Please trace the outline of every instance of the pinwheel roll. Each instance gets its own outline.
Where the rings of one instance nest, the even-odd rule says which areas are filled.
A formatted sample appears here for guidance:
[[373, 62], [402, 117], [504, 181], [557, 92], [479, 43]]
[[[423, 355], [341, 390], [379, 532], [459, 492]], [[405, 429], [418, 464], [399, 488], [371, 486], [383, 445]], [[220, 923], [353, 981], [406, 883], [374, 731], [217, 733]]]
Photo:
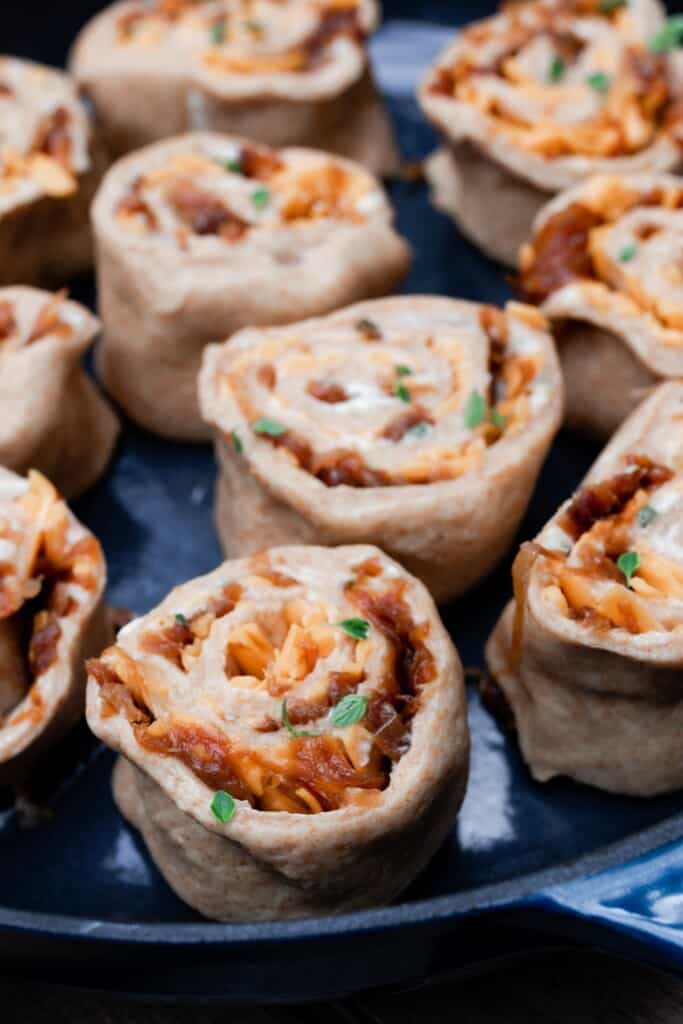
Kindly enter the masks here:
[[70, 78], [60, 71], [27, 61], [0, 56], [0, 284], [61, 284], [73, 276], [90, 268], [92, 261], [89, 207], [103, 168], [103, 157], [95, 142], [87, 113]]
[[681, 536], [683, 517], [683, 384], [670, 382], [661, 385], [625, 422], [594, 465], [581, 489], [558, 511], [533, 542], [523, 546], [514, 567], [515, 601], [506, 609], [489, 642], [487, 656], [492, 676], [512, 709], [521, 748], [535, 778], [544, 781], [561, 774], [612, 792], [648, 796], [683, 787], [683, 769], [679, 755], [683, 715], [683, 562]]
[[304, 145], [334, 151], [365, 163], [376, 173], [390, 173], [399, 162], [389, 118], [380, 104], [368, 64], [365, 39], [375, 27], [380, 13], [374, 0], [156, 0], [113, 3], [86, 26], [76, 44], [70, 64], [80, 86], [95, 104], [108, 143], [117, 156], [161, 139], [192, 130], [224, 131], [248, 136], [273, 146]]
[[105, 560], [97, 540], [75, 519], [50, 482], [37, 471], [31, 471], [27, 479], [0, 467], [0, 784], [19, 781], [37, 755], [64, 733], [83, 711], [85, 684], [83, 659], [99, 651], [109, 638], [102, 599], [106, 578]]
[[253, 552], [266, 543], [377, 543], [420, 578], [440, 602], [459, 595], [489, 572], [510, 545], [525, 510], [541, 464], [561, 418], [561, 382], [555, 352], [544, 321], [535, 308], [512, 303], [504, 310], [443, 298], [409, 296], [359, 304], [331, 316], [277, 329], [246, 329], [224, 345], [208, 348], [200, 378], [200, 397], [204, 418], [213, 425], [221, 473], [218, 486], [217, 525], [224, 549], [229, 556]]
[[651, 387], [663, 379], [683, 376], [683, 180], [665, 174], [627, 177], [598, 176], [556, 197], [538, 216], [532, 241], [521, 249], [519, 285], [522, 296], [538, 304], [554, 326], [566, 384], [566, 414], [568, 425], [599, 437], [608, 437]]
[[343, 548], [285, 547], [224, 564], [214, 572], [175, 589], [158, 608], [122, 629], [114, 645], [88, 666], [87, 717], [93, 732], [128, 759], [117, 770], [114, 793], [125, 815], [141, 830], [152, 856], [179, 896], [206, 916], [222, 920], [273, 919], [355, 909], [389, 901], [417, 875], [446, 836], [462, 800], [468, 765], [468, 736], [463, 678], [458, 656], [425, 588], [375, 547], [355, 546]]
[[408, 270], [409, 247], [392, 229], [393, 214], [378, 181], [357, 165], [313, 150], [292, 149], [277, 151], [229, 137], [201, 133], [157, 144], [120, 161], [108, 174], [94, 205], [100, 302], [105, 331], [99, 364], [104, 384], [130, 416], [152, 431], [178, 439], [201, 439], [210, 436], [198, 412], [196, 379], [204, 346], [210, 341], [219, 341], [247, 324], [273, 324], [327, 312], [351, 301], [390, 292]]
[[80, 494], [98, 479], [109, 461], [118, 434], [118, 420], [82, 369], [81, 358], [99, 329], [99, 322], [81, 305], [67, 300], [63, 293], [53, 294], [28, 287], [0, 288], [0, 464], [19, 472], [35, 468], [46, 474], [67, 498]]
[[600, 0], [534, 0], [506, 5], [500, 14], [467, 27], [432, 67], [421, 88], [420, 99], [425, 113], [444, 134], [448, 146], [431, 161], [428, 170], [437, 204], [453, 215], [463, 231], [489, 255], [515, 266], [519, 247], [528, 237], [534, 215], [553, 194], [577, 184], [593, 173], [665, 172], [680, 167], [683, 132], [683, 78], [672, 54], [678, 40], [676, 25], [665, 22], [664, 9], [657, 0], [630, 0], [626, 3]]

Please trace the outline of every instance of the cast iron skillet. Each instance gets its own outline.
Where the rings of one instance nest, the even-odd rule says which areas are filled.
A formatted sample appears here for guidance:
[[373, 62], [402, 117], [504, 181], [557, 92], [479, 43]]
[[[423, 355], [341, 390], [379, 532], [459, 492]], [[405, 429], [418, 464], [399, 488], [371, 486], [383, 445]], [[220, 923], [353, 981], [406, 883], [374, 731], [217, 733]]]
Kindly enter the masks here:
[[[473, 739], [472, 779], [463, 811], [447, 843], [412, 889], [390, 908], [332, 918], [258, 925], [221, 925], [204, 921], [177, 901], [148, 859], [136, 835], [123, 825], [112, 803], [108, 783], [113, 757], [80, 729], [51, 762], [51, 775], [61, 780], [50, 803], [53, 817], [30, 830], [8, 806], [0, 820], [0, 953], [4, 969], [79, 987], [148, 996], [242, 1003], [327, 999], [381, 985], [414, 983], [471, 968], [545, 944], [587, 942], [676, 969], [683, 967], [683, 801], [679, 795], [647, 801], [613, 797], [563, 781], [540, 786], [531, 782], [514, 745], [483, 711], [473, 690], [470, 713]], [[144, 612], [175, 584], [213, 568], [220, 558], [210, 516], [215, 463], [208, 446], [170, 445], [129, 427], [106, 480], [77, 504], [77, 512], [102, 540], [110, 565], [110, 602]], [[449, 36], [435, 27], [466, 21], [492, 8], [490, 2], [396, 2], [386, 4], [387, 22], [374, 46], [378, 71], [409, 159], [428, 153], [435, 141], [411, 99], [415, 77]], [[448, 294], [496, 303], [510, 294], [502, 272], [463, 241], [449, 222], [430, 208], [423, 185], [392, 185], [401, 228], [413, 244], [417, 258], [406, 291]], [[9, 52], [60, 65], [80, 24], [99, 6], [92, 0], [74, 0], [68, 5], [36, 4], [3, 12], [4, 47]], [[488, 581], [444, 613], [466, 666], [482, 665], [483, 643], [510, 593], [509, 560]], [[531, 538], [577, 483], [597, 453], [594, 445], [562, 435], [553, 448], [519, 538]], [[76, 282], [72, 294], [93, 303], [92, 281]]]

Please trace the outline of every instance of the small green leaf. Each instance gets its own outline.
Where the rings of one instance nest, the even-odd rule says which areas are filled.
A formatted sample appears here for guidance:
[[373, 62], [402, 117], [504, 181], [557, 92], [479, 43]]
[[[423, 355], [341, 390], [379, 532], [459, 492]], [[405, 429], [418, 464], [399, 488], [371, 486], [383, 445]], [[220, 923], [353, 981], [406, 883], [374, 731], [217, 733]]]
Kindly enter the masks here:
[[619, 253], [618, 256], [620, 262], [629, 262], [635, 257], [637, 250], [636, 244], [632, 242], [623, 247]]
[[601, 0], [600, 5], [600, 12], [606, 14], [626, 5], [628, 0]]
[[409, 433], [416, 437], [423, 437], [428, 432], [429, 426], [426, 422], [422, 421], [417, 423], [412, 427], [410, 428]]
[[640, 555], [635, 551], [628, 551], [621, 554], [617, 561], [617, 566], [624, 576], [626, 580], [626, 585], [630, 588], [631, 582], [631, 578], [640, 565]]
[[177, 622], [182, 626], [186, 627], [189, 625], [187, 620], [185, 616], [181, 613], [176, 613], [174, 617]]
[[269, 190], [265, 188], [258, 188], [252, 193], [251, 198], [252, 203], [257, 210], [261, 210], [265, 208], [270, 201], [271, 196]]
[[262, 416], [251, 424], [252, 431], [257, 434], [278, 437], [287, 432], [287, 428], [278, 422]]
[[558, 82], [563, 78], [566, 70], [566, 65], [564, 60], [559, 55], [555, 55], [552, 59], [548, 68], [547, 77], [550, 82]]
[[339, 701], [332, 710], [331, 715], [332, 724], [338, 727], [343, 728], [354, 724], [362, 720], [366, 714], [369, 698], [359, 694], [348, 694]]
[[231, 431], [231, 440], [234, 451], [238, 454], [242, 454], [243, 450], [243, 444], [236, 430]]
[[211, 803], [210, 808], [214, 816], [217, 821], [224, 824], [229, 822], [233, 818], [236, 808], [235, 800], [230, 794], [223, 790], [219, 790], [215, 794]]
[[472, 429], [479, 425], [484, 420], [486, 413], [486, 404], [484, 398], [477, 390], [473, 390], [470, 395], [467, 404], [465, 412], [465, 424], [467, 428]]
[[381, 333], [379, 328], [375, 322], [367, 318], [362, 318], [355, 322], [355, 328], [361, 333], [371, 338], [376, 339], [380, 337]]
[[242, 170], [241, 159], [238, 158], [234, 159], [229, 159], [224, 161], [224, 165], [225, 169], [233, 173], [242, 174], [243, 172]]
[[221, 20], [213, 24], [210, 28], [210, 36], [211, 42], [215, 45], [221, 45], [225, 39], [225, 24]]
[[399, 398], [402, 402], [409, 403], [411, 400], [411, 396], [409, 390], [406, 386], [401, 383], [397, 384], [394, 392], [395, 396]]
[[641, 508], [638, 512], [637, 517], [638, 524], [642, 527], [647, 527], [658, 516], [658, 512], [653, 507], [646, 505]]
[[408, 376], [412, 374], [411, 368], [403, 364], [399, 364], [395, 366], [396, 374], [400, 377]]
[[286, 698], [282, 700], [281, 711], [281, 718], [283, 726], [287, 729], [288, 733], [294, 738], [314, 738], [320, 735], [319, 733], [298, 730], [293, 728], [290, 721], [287, 706], [287, 700]]
[[680, 46], [683, 41], [683, 15], [678, 14], [669, 17], [660, 30], [654, 35], [650, 41], [649, 46], [650, 51], [657, 54], [666, 53]]
[[588, 85], [601, 94], [605, 94], [609, 90], [611, 83], [611, 79], [609, 75], [603, 72], [598, 71], [588, 76], [586, 80]]
[[499, 412], [497, 408], [493, 408], [490, 415], [491, 421], [502, 433], [504, 431], [508, 421], [508, 419]]
[[367, 620], [359, 618], [348, 618], [335, 624], [344, 630], [351, 637], [358, 640], [366, 640], [369, 634], [370, 624]]

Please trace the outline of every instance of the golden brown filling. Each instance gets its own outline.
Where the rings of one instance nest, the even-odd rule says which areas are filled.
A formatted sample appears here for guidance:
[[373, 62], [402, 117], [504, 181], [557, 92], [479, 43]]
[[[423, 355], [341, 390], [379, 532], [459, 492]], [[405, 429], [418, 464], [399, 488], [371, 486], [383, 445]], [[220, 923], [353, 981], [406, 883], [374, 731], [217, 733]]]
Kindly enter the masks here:
[[[67, 296], [67, 291], [62, 291], [49, 297], [41, 307], [32, 325], [24, 337], [20, 336], [18, 321], [14, 302], [8, 299], [0, 299], [0, 346], [5, 342], [11, 350], [33, 344], [40, 341], [49, 336], [54, 336], [66, 338], [71, 336], [73, 332], [73, 327], [60, 317], [61, 306]], [[4, 347], [0, 347], [1, 356]]]
[[[262, 419], [263, 410], [255, 406], [247, 391], [242, 367], [231, 374], [230, 383], [246, 419], [265, 442], [288, 453], [297, 466], [331, 488], [343, 485], [360, 488], [386, 487], [408, 484], [424, 484], [457, 478], [475, 467], [485, 451], [507, 432], [521, 429], [531, 415], [530, 396], [542, 365], [541, 352], [515, 352], [508, 349], [509, 331], [506, 315], [494, 307], [483, 306], [479, 313], [479, 322], [489, 341], [487, 394], [471, 393], [464, 411], [457, 412], [469, 430], [464, 441], [446, 448], [435, 442], [436, 457], [417, 452], [409, 464], [390, 470], [371, 465], [353, 446], [316, 451], [315, 440], [308, 440], [294, 429]], [[396, 411], [380, 424], [377, 433], [378, 444], [384, 440], [397, 444], [407, 439], [428, 444], [432, 429], [457, 409], [460, 355], [456, 345], [450, 359], [454, 390], [446, 396], [427, 384], [419, 384], [419, 376], [407, 365], [381, 364], [375, 382], [379, 398], [385, 404], [387, 395], [395, 399]], [[339, 406], [353, 397], [333, 376], [313, 377], [305, 387], [306, 393], [322, 404]], [[382, 343], [391, 344], [391, 337], [383, 332], [380, 324], [360, 320], [355, 326], [355, 345], [372, 345], [373, 357], [380, 356]], [[256, 378], [271, 390], [277, 388], [277, 366], [267, 363], [260, 365]], [[299, 362], [314, 365], [313, 350], [302, 344]], [[362, 350], [353, 361], [366, 375], [371, 369]], [[292, 346], [286, 343], [282, 354], [286, 360], [292, 355]], [[427, 338], [427, 347], [436, 345], [434, 338]], [[321, 348], [321, 363], [328, 354]], [[285, 367], [284, 379], [290, 375]]]
[[[520, 296], [526, 301], [541, 303], [554, 292], [573, 281], [598, 281], [612, 286], [618, 283], [610, 262], [604, 258], [599, 242], [602, 229], [614, 224], [627, 214], [638, 210], [675, 211], [683, 208], [683, 187], [662, 187], [640, 192], [616, 181], [613, 188], [591, 197], [590, 204], [575, 201], [548, 219], [530, 244], [523, 248], [517, 285]], [[664, 229], [657, 217], [650, 225], [646, 222], [636, 224], [634, 234], [618, 248], [617, 261], [625, 272], [640, 247]], [[648, 305], [646, 296], [640, 292], [633, 296]], [[629, 294], [634, 290], [627, 287]]]
[[365, 35], [359, 16], [357, 0], [323, 0], [319, 3], [302, 5], [302, 17], [311, 9], [315, 12], [315, 25], [294, 43], [283, 45], [279, 38], [282, 27], [278, 18], [290, 7], [296, 12], [295, 0], [275, 0], [267, 7], [263, 5], [256, 6], [251, 0], [224, 6], [222, 10], [206, 0], [158, 0], [137, 10], [130, 11], [120, 17], [117, 24], [118, 40], [120, 44], [141, 43], [158, 46], [163, 40], [165, 29], [186, 25], [205, 40], [204, 63], [213, 70], [238, 74], [300, 73], [314, 71], [329, 59], [330, 49], [335, 40], [344, 37], [362, 45]]
[[[283, 600], [278, 639], [259, 614], [230, 628], [224, 650], [225, 675], [230, 687], [275, 697], [279, 716], [267, 715], [249, 726], [252, 736], [269, 736], [270, 744], [249, 743], [247, 731], [230, 728], [230, 717], [221, 728], [175, 712], [156, 719], [147, 698], [154, 685], [154, 668], [116, 645], [87, 667], [100, 688], [104, 715], [124, 714], [139, 744], [147, 751], [181, 760], [212, 790], [222, 790], [260, 810], [318, 813], [350, 804], [372, 803], [389, 783], [391, 767], [410, 746], [411, 720], [419, 708], [421, 689], [436, 678], [436, 662], [428, 645], [429, 623], [415, 623], [408, 603], [405, 580], [382, 579], [383, 567], [377, 558], [356, 566], [343, 594], [360, 616], [337, 623], [328, 622], [326, 610], [298, 596], [287, 597], [298, 581], [271, 567], [266, 555], [252, 559], [252, 572], [277, 589]], [[231, 581], [196, 614], [142, 633], [139, 643], [142, 653], [164, 657], [179, 672], [189, 672], [220, 620], [252, 604], [247, 586]], [[379, 641], [384, 649], [381, 672], [361, 694], [358, 688], [367, 681], [368, 664]], [[341, 643], [350, 647], [343, 670], [319, 671]], [[318, 668], [316, 690], [300, 695]]]
[[18, 152], [10, 145], [4, 145], [0, 162], [0, 186], [11, 187], [21, 178], [31, 178], [47, 196], [61, 197], [72, 194], [77, 189], [76, 172], [73, 165], [74, 147], [73, 133], [75, 129], [71, 112], [64, 106], [59, 106], [42, 117], [37, 127], [30, 147], [24, 152]]
[[[520, 146], [549, 158], [578, 154], [587, 156], [616, 157], [637, 153], [649, 145], [664, 131], [676, 139], [681, 129], [683, 112], [670, 93], [665, 58], [627, 35], [630, 16], [626, 5], [605, 4], [598, 0], [559, 0], [555, 3], [523, 3], [508, 5], [503, 15], [473, 25], [462, 33], [454, 63], [434, 69], [428, 91], [474, 106], [485, 114], [492, 124]], [[585, 29], [592, 25], [593, 37]], [[605, 28], [612, 34], [605, 39]], [[586, 111], [582, 118], [576, 110]], [[592, 46], [591, 60], [586, 59]]]
[[[73, 587], [94, 590], [102, 557], [98, 542], [90, 534], [75, 541], [68, 539], [69, 521], [66, 507], [50, 483], [38, 472], [29, 473], [29, 487], [24, 493], [0, 507], [0, 543], [5, 554], [0, 564], [0, 725], [7, 722], [14, 726], [27, 717], [38, 723], [43, 715], [42, 697], [34, 684], [56, 662], [63, 625], [80, 608]], [[26, 695], [29, 700], [28, 708], [12, 713]]]
[[240, 241], [251, 231], [328, 219], [361, 222], [366, 218], [360, 200], [377, 186], [366, 174], [355, 174], [328, 159], [306, 162], [301, 166], [289, 163], [275, 151], [245, 144], [232, 158], [190, 152], [173, 156], [165, 165], [138, 177], [117, 204], [116, 215], [122, 227], [139, 234], [173, 233], [181, 248], [185, 248], [192, 237], [213, 235], [229, 243]]

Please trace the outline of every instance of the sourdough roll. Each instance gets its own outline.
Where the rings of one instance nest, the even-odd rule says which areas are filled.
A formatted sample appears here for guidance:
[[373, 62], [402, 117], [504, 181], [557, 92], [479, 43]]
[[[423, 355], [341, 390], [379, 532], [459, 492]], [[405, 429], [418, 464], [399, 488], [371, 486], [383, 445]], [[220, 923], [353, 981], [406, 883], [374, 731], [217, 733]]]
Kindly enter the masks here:
[[266, 543], [377, 543], [420, 578], [440, 602], [458, 596], [489, 572], [509, 547], [525, 510], [539, 470], [561, 418], [562, 394], [557, 358], [544, 321], [535, 308], [510, 302], [505, 310], [444, 298], [407, 296], [359, 304], [329, 316], [281, 328], [244, 330], [224, 344], [207, 349], [199, 382], [202, 414], [213, 427], [220, 470], [217, 495], [217, 525], [225, 552], [231, 557], [253, 552]]
[[119, 161], [107, 175], [93, 207], [100, 306], [105, 331], [99, 366], [104, 385], [131, 417], [150, 430], [172, 438], [195, 440], [210, 436], [197, 408], [196, 379], [204, 345], [224, 338], [247, 324], [286, 323], [304, 316], [319, 315], [346, 303], [391, 292], [408, 270], [410, 249], [392, 228], [393, 213], [380, 183], [359, 165], [311, 149], [272, 150], [234, 137], [199, 133], [156, 144]]
[[468, 735], [463, 677], [457, 654], [424, 587], [375, 547], [352, 546], [339, 548], [285, 547], [223, 564], [217, 571], [176, 588], [156, 609], [125, 627], [99, 660], [89, 662], [87, 716], [94, 733], [123, 755], [115, 775], [115, 796], [124, 814], [141, 832], [157, 865], [179, 896], [206, 916], [221, 920], [275, 919], [338, 912], [385, 903], [399, 893], [422, 869], [447, 834], [463, 797], [468, 765]]
[[398, 157], [390, 121], [378, 98], [368, 62], [366, 39], [379, 21], [379, 7], [371, 0], [127, 0], [109, 5], [83, 28], [72, 53], [71, 68], [80, 86], [93, 103], [108, 143], [117, 156], [147, 144], [187, 131], [208, 130], [238, 133], [273, 146], [295, 145], [314, 146], [362, 161], [375, 173], [386, 174], [396, 169]]
[[518, 286], [525, 300], [537, 303], [554, 328], [566, 388], [566, 421], [570, 427], [606, 439], [650, 389], [663, 379], [683, 376], [683, 179], [666, 174], [630, 176], [599, 175], [558, 196], [537, 215], [532, 238], [521, 250]]
[[109, 638], [102, 599], [107, 576], [104, 557], [96, 538], [75, 519], [50, 482], [35, 470], [25, 478], [0, 467], [0, 783], [5, 784], [21, 780], [38, 754], [42, 753], [68, 729], [83, 712], [85, 683], [83, 659], [96, 653]]
[[0, 56], [0, 284], [62, 284], [75, 275], [90, 269], [92, 258], [89, 207], [103, 169], [103, 155], [93, 136], [91, 121], [71, 79], [61, 71], [18, 58]]
[[679, 754], [683, 712], [683, 679], [680, 666], [683, 655], [683, 384], [663, 383], [623, 424], [590, 471], [582, 488], [558, 511], [533, 542], [523, 545], [514, 567], [515, 601], [506, 609], [489, 642], [487, 656], [491, 674], [511, 706], [523, 754], [535, 778], [543, 782], [560, 774], [617, 793], [650, 796], [681, 788], [683, 775]]
[[594, 173], [666, 172], [680, 167], [683, 132], [683, 82], [675, 17], [668, 23], [660, 0], [630, 0], [626, 3], [600, 0], [535, 0], [506, 4], [498, 15], [465, 27], [430, 70], [419, 91], [423, 112], [444, 135], [447, 146], [431, 160], [428, 170], [437, 205], [453, 215], [461, 229], [488, 254], [514, 267], [520, 245], [527, 240], [535, 213], [553, 194], [575, 185]]
[[99, 321], [78, 303], [67, 300], [64, 293], [55, 294], [28, 287], [0, 287], [0, 464], [21, 473], [33, 467], [47, 475], [67, 498], [77, 496], [93, 484], [104, 471], [111, 456], [118, 432], [118, 420], [83, 370], [80, 362], [99, 330]]

